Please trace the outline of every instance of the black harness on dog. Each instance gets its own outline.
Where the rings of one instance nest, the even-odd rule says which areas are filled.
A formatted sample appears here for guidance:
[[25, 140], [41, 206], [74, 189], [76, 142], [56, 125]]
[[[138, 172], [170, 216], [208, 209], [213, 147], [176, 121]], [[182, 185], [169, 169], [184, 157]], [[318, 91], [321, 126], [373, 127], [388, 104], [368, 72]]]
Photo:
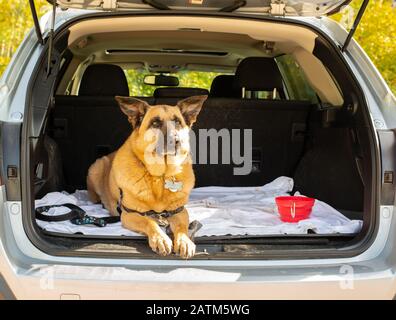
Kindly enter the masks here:
[[184, 206], [178, 207], [177, 209], [173, 210], [165, 210], [161, 212], [157, 212], [153, 210], [146, 211], [144, 212], [140, 212], [126, 207], [122, 204], [123, 196], [123, 192], [121, 188], [119, 188], [120, 194], [119, 201], [118, 199], [117, 206], [117, 211], [121, 217], [121, 215], [123, 210], [128, 213], [137, 213], [143, 216], [146, 216], [154, 219], [160, 226], [167, 227], [169, 224], [167, 220], [165, 220], [169, 218], [176, 214], [180, 213], [184, 208]]

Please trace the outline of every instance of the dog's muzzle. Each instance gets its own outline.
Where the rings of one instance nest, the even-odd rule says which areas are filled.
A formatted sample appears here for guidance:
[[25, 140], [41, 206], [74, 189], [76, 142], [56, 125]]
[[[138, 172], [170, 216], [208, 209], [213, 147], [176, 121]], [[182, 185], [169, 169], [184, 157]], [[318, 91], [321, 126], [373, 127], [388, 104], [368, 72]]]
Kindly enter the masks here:
[[171, 135], [167, 134], [166, 139], [160, 139], [157, 145], [156, 149], [156, 153], [159, 155], [164, 156], [168, 155], [175, 156], [179, 152], [181, 145], [181, 141], [179, 136], [177, 135]]

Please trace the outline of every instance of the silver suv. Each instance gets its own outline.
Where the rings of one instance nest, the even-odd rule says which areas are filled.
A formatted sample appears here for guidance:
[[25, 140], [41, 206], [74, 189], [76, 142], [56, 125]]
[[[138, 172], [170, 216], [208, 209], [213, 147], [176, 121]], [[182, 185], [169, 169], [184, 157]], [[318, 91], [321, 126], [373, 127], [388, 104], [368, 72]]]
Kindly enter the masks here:
[[[364, 1], [351, 32], [327, 17], [349, 2], [345, 0], [322, 1], [222, 0], [209, 1], [127, 0], [122, 1], [52, 0], [53, 9], [38, 22], [33, 1], [30, 1], [35, 26], [25, 38], [0, 81], [0, 189], [0, 298], [81, 299], [99, 298], [178, 299], [244, 298], [251, 299], [394, 298], [396, 293], [396, 220], [393, 216], [395, 193], [396, 151], [395, 147], [396, 99], [368, 57], [352, 37], [368, 1]], [[118, 148], [131, 131], [115, 104], [114, 95], [134, 95], [152, 104], [174, 104], [182, 98], [203, 93], [210, 94], [194, 129], [252, 129], [251, 170], [248, 175], [233, 175], [234, 163], [209, 164], [197, 163], [194, 167], [197, 186], [251, 187], [264, 185], [279, 177], [288, 176], [294, 180], [293, 190], [320, 200], [332, 206], [346, 219], [360, 221], [362, 226], [355, 232], [323, 232], [310, 228], [299, 234], [196, 236], [197, 254], [192, 260], [184, 261], [174, 256], [160, 257], [151, 252], [142, 237], [69, 232], [43, 228], [35, 218], [35, 202], [53, 192], [73, 192], [86, 189], [85, 180], [89, 165], [97, 158]], [[174, 76], [186, 80], [177, 88]]]

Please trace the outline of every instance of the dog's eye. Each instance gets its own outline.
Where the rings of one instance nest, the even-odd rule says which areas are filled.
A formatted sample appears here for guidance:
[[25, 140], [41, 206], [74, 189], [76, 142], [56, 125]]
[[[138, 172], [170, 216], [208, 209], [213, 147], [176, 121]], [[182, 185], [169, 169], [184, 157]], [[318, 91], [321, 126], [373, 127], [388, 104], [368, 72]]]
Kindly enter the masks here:
[[162, 125], [162, 121], [159, 119], [153, 119], [153, 121], [152, 121], [150, 126], [153, 128], [160, 128]]
[[173, 122], [174, 121], [176, 125], [181, 125], [181, 120], [177, 117], [176, 116], [173, 118]]

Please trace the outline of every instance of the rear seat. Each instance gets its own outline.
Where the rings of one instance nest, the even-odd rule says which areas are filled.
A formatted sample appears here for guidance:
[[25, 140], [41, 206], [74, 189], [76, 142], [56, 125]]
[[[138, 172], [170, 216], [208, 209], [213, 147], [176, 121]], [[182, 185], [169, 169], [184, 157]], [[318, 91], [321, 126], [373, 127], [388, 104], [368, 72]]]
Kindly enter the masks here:
[[235, 88], [234, 84], [235, 80], [235, 76], [233, 75], [217, 75], [213, 80], [211, 85], [209, 97], [212, 98], [216, 97], [229, 98], [238, 98], [242, 95], [241, 94], [239, 90]]
[[[223, 128], [230, 129], [252, 129], [253, 141], [252, 162], [253, 170], [249, 175], [241, 176], [232, 175], [235, 164], [220, 164], [214, 165], [196, 164], [194, 169], [196, 174], [196, 186], [208, 186], [212, 185], [225, 186], [255, 186], [265, 184], [282, 175], [291, 176], [303, 152], [305, 124], [312, 106], [310, 103], [299, 101], [289, 101], [273, 100], [269, 101], [244, 99], [212, 98], [206, 101], [193, 128], [198, 137], [198, 130], [212, 128], [219, 130]], [[219, 159], [221, 156], [221, 147], [219, 143]], [[243, 156], [243, 148], [241, 147], [241, 153]], [[198, 148], [197, 154], [201, 153]]]
[[204, 105], [193, 130], [197, 133], [199, 129], [214, 128], [219, 130], [223, 128], [232, 129], [252, 129], [253, 139], [252, 171], [249, 175], [243, 176], [232, 175], [235, 164], [225, 164], [211, 165], [199, 164], [195, 165], [196, 179], [196, 186], [220, 185], [225, 186], [246, 186], [263, 185], [282, 175], [292, 175], [303, 152], [305, 136], [305, 128], [309, 113], [312, 107], [311, 103], [305, 101], [249, 99], [241, 97], [249, 93], [250, 97], [255, 97], [258, 91], [272, 91], [276, 90], [279, 96], [284, 98], [283, 79], [274, 59], [262, 57], [248, 57], [241, 62], [237, 68], [233, 84], [229, 89], [230, 95], [239, 92], [240, 98], [209, 98]]
[[[274, 179], [279, 176], [292, 174], [303, 152], [305, 126], [311, 106], [309, 102], [282, 100], [268, 100], [256, 99], [208, 97], [194, 127], [195, 133], [200, 129], [253, 129], [253, 158], [254, 172], [245, 176], [233, 176], [234, 163], [213, 165], [198, 164], [194, 166], [196, 177], [196, 186], [220, 185], [227, 186], [246, 186], [261, 185]], [[128, 95], [125, 76], [116, 66], [107, 69], [106, 76], [95, 77], [96, 65], [88, 67], [93, 68], [92, 85], [85, 85], [83, 76], [81, 87], [91, 88], [84, 92], [85, 96], [57, 96], [52, 117], [53, 131], [52, 135], [60, 147], [62, 155], [65, 176], [71, 188], [86, 188], [85, 179], [89, 166], [99, 157], [115, 150], [123, 143], [131, 131], [129, 123], [114, 99], [114, 95]], [[272, 68], [272, 74], [266, 69], [257, 68], [258, 65], [267, 66], [268, 62], [257, 64], [257, 59], [246, 58], [238, 69], [234, 80], [233, 95], [244, 90], [271, 90], [276, 87], [280, 92], [284, 90], [278, 86], [282, 81], [279, 70]], [[194, 88], [160, 88], [155, 91], [154, 98], [145, 98], [149, 104], [165, 104], [174, 105], [180, 100], [188, 96], [209, 94], [207, 90]], [[255, 88], [251, 87], [251, 77], [263, 82], [262, 86], [254, 82]], [[97, 90], [98, 87], [105, 88], [106, 96], [101, 96]], [[102, 69], [97, 73], [103, 73]]]
[[86, 176], [89, 166], [99, 157], [109, 153], [120, 147], [130, 133], [131, 129], [130, 125], [114, 98], [114, 95], [129, 96], [128, 84], [123, 70], [116, 65], [96, 64], [88, 67], [82, 78], [78, 96], [56, 96], [54, 109], [50, 121], [52, 136], [57, 143], [61, 153], [66, 183], [71, 189], [78, 188], [86, 188]]
[[246, 97], [250, 96], [252, 98], [256, 97], [258, 92], [263, 91], [271, 91], [273, 92], [282, 99], [285, 99], [283, 80], [282, 76], [276, 62], [273, 58], [259, 57], [248, 57], [241, 61], [236, 70], [233, 89], [239, 91], [242, 97]]
[[209, 91], [206, 89], [198, 88], [176, 87], [166, 87], [162, 88], [157, 88], [154, 92], [155, 104], [161, 104], [176, 105], [178, 101], [188, 97], [202, 95], [208, 95]]

